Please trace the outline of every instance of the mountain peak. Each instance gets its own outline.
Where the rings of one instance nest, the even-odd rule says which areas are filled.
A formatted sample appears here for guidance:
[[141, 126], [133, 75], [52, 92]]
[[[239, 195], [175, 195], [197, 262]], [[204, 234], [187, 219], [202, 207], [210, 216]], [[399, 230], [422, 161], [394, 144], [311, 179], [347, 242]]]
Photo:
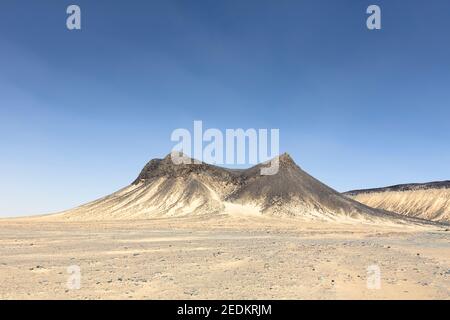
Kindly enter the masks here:
[[279, 159], [280, 161], [289, 162], [294, 162], [294, 161], [290, 155], [286, 152], [284, 153], [280, 155], [279, 154]]
[[168, 178], [183, 177], [187, 177], [191, 174], [206, 174], [215, 176], [218, 178], [228, 178], [232, 174], [228, 170], [196, 160], [182, 153], [178, 154], [178, 159], [173, 158], [171, 152], [162, 159], [152, 159], [146, 164], [133, 184], [138, 184], [139, 182], [152, 180], [153, 178], [164, 177]]
[[278, 156], [279, 162], [280, 167], [298, 167], [298, 166], [292, 158], [287, 152], [284, 153]]
[[[202, 163], [186, 164], [188, 163], [175, 164], [171, 153], [162, 159], [153, 159], [147, 163], [133, 184], [115, 193], [74, 210], [68, 214], [72, 216], [90, 217], [93, 210], [99, 212], [102, 217], [115, 218], [172, 216], [227, 213], [230, 206], [249, 206], [256, 207], [260, 214], [295, 216], [310, 218], [337, 219], [341, 216], [371, 220], [382, 217], [392, 218], [381, 211], [367, 207], [340, 194], [300, 169], [288, 153], [284, 153], [272, 159], [272, 163], [263, 163], [244, 170], [233, 170]], [[273, 175], [261, 174], [261, 167], [275, 167], [274, 159], [279, 161], [279, 170]]]

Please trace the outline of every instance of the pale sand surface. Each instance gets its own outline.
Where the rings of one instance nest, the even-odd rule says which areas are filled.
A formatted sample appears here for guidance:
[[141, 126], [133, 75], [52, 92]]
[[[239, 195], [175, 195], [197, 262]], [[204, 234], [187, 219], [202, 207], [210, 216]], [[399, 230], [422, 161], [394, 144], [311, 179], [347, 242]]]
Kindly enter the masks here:
[[[356, 224], [338, 224], [323, 222], [304, 222], [297, 219], [259, 217], [249, 215], [230, 217], [203, 217], [132, 221], [73, 222], [32, 219], [0, 220], [0, 299], [386, 299], [450, 299], [450, 232], [440, 227], [376, 226]], [[67, 290], [67, 267], [71, 265], [78, 265], [81, 269], [81, 289]], [[381, 268], [381, 289], [367, 289], [367, 266], [376, 264]]]

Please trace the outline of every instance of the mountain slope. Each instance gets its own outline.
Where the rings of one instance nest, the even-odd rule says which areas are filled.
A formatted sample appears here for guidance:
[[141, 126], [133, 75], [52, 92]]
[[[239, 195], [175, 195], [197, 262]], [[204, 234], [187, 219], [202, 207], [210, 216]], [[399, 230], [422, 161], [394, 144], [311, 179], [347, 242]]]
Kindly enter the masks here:
[[371, 220], [377, 217], [383, 216], [384, 213], [365, 206], [344, 197], [339, 193], [311, 176], [298, 167], [288, 154], [283, 154], [279, 160], [280, 167], [278, 173], [272, 176], [258, 175], [261, 165], [256, 166], [247, 170], [242, 173], [242, 186], [227, 197], [228, 200], [238, 203], [253, 203], [259, 206], [263, 213], [282, 215], [309, 217], [319, 217], [333, 220], [340, 219], [347, 217], [356, 218], [360, 217]]
[[222, 201], [224, 195], [233, 190], [235, 177], [232, 172], [208, 164], [174, 165], [169, 155], [162, 159], [153, 159], [145, 166], [135, 181], [129, 186], [110, 195], [67, 212], [65, 216], [69, 218], [80, 219], [127, 219], [172, 216], [180, 216], [194, 214], [217, 213], [225, 209]]
[[450, 222], [450, 181], [443, 181], [420, 184], [409, 184], [397, 185], [384, 188], [348, 191], [344, 194], [353, 199], [369, 206], [398, 213], [410, 217], [420, 218], [440, 222]]
[[368, 207], [344, 196], [314, 178], [299, 168], [287, 153], [278, 157], [279, 169], [275, 175], [260, 175], [260, 169], [267, 164], [261, 164], [245, 170], [231, 170], [207, 164], [187, 164], [175, 165], [169, 155], [162, 159], [153, 159], [143, 169], [135, 181], [130, 185], [108, 196], [60, 214], [61, 218], [73, 220], [143, 219], [158, 217], [166, 217], [214, 214], [249, 214], [287, 216], [292, 216], [309, 219], [322, 219], [339, 221], [355, 219], [369, 221], [405, 221], [396, 219], [397, 215]]

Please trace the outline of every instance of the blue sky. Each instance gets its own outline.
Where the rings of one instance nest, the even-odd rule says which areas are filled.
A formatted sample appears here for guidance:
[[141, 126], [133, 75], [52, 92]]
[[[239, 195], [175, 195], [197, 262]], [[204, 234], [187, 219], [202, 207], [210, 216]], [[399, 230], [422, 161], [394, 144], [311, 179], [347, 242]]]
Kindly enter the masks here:
[[[293, 1], [256, 0], [110, 1], [103, 0], [49, 1], [2, 0], [0, 7], [0, 177], [0, 217], [51, 212], [69, 208], [110, 193], [130, 183], [149, 159], [166, 155], [174, 144], [169, 137], [175, 128], [192, 128], [193, 120], [202, 120], [206, 128], [280, 128], [281, 151], [288, 151], [303, 169], [339, 191], [401, 183], [450, 179], [450, 40], [450, 1], [321, 0]], [[382, 8], [382, 31], [369, 31], [366, 27], [366, 7], [376, 3]], [[82, 11], [82, 31], [66, 30], [66, 9], [69, 4], [78, 4]]]

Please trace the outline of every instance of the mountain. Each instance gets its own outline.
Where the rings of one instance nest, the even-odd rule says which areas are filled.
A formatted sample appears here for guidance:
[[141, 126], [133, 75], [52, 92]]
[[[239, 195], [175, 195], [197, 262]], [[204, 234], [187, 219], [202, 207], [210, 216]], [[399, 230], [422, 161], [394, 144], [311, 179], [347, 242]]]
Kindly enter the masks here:
[[136, 219], [198, 215], [229, 214], [244, 214], [282, 216], [292, 216], [309, 219], [321, 219], [341, 221], [355, 219], [369, 221], [389, 220], [399, 217], [394, 214], [371, 208], [342, 195], [311, 176], [298, 167], [288, 153], [278, 157], [279, 169], [275, 175], [260, 175], [261, 169], [267, 162], [244, 170], [233, 170], [206, 164], [173, 164], [170, 154], [163, 159], [153, 159], [146, 165], [132, 184], [108, 196], [60, 214], [62, 218], [77, 220]]
[[404, 184], [391, 186], [383, 188], [370, 189], [349, 191], [344, 194], [351, 198], [369, 206], [398, 213], [409, 217], [413, 217], [442, 222], [450, 222], [450, 181], [441, 181], [437, 182], [417, 184]]

